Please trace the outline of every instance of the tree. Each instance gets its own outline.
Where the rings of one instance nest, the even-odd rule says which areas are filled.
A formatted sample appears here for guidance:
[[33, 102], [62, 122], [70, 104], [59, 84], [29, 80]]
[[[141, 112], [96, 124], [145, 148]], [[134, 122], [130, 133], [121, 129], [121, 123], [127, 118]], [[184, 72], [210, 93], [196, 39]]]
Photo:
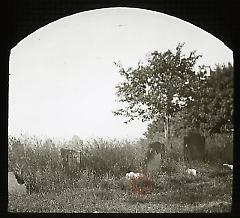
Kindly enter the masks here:
[[[172, 122], [172, 131], [175, 136], [183, 134], [187, 132], [191, 129], [199, 128], [203, 132], [212, 134], [215, 133], [232, 132], [233, 128], [233, 67], [229, 62], [228, 66], [222, 65], [217, 64], [214, 70], [210, 69], [210, 75], [205, 77], [206, 73], [204, 68], [200, 68], [200, 73], [199, 71], [195, 78], [195, 83], [192, 82], [191, 89], [185, 90], [191, 98], [182, 110], [176, 113]], [[147, 131], [144, 135], [149, 139], [154, 138], [158, 133], [157, 128], [159, 131], [159, 123], [153, 122], [149, 124]]]
[[144, 121], [148, 120], [162, 123], [164, 128], [165, 138], [169, 139], [169, 123], [176, 113], [191, 102], [193, 93], [191, 87], [196, 86], [196, 76], [193, 69], [197, 60], [202, 56], [196, 55], [196, 51], [191, 51], [187, 58], [182, 52], [183, 44], [178, 44], [175, 53], [169, 50], [163, 53], [156, 51], [150, 54], [145, 65], [140, 61], [136, 69], [130, 68], [124, 69], [121, 64], [116, 64], [119, 68], [120, 75], [125, 79], [116, 87], [117, 91], [116, 94], [120, 102], [126, 103], [126, 106], [115, 111], [114, 112], [115, 115], [121, 115], [129, 118], [126, 123], [138, 118]]
[[198, 80], [199, 91], [193, 96], [192, 104], [185, 107], [184, 111], [184, 125], [188, 124], [192, 125], [192, 121], [199, 124], [199, 127], [204, 131], [212, 133], [219, 133], [225, 131], [230, 131], [233, 127], [233, 67], [229, 62], [228, 66], [222, 65], [216, 65], [215, 69], [210, 71], [210, 76], [203, 79]]

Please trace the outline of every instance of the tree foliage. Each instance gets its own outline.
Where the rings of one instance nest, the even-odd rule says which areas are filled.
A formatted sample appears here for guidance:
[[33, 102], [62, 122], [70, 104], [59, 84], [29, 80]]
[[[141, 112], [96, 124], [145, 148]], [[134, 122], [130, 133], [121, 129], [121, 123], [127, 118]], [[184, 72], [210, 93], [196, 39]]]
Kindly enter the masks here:
[[148, 55], [146, 64], [139, 62], [135, 69], [130, 67], [126, 69], [120, 64], [116, 64], [119, 69], [120, 74], [124, 80], [116, 86], [116, 94], [119, 101], [125, 103], [125, 107], [119, 109], [113, 112], [116, 115], [121, 115], [128, 118], [127, 122], [137, 119], [144, 121], [151, 121], [147, 131], [146, 135], [152, 136], [154, 132], [167, 131], [167, 136], [172, 131], [187, 127], [192, 128], [200, 128], [203, 130], [209, 130], [214, 128], [214, 125], [218, 126], [230, 121], [233, 111], [233, 68], [231, 65], [225, 66], [218, 65], [214, 71], [211, 70], [211, 75], [207, 76], [206, 66], [201, 66], [196, 73], [194, 69], [196, 62], [201, 56], [196, 54], [196, 51], [192, 51], [188, 56], [184, 55], [182, 51], [184, 44], [178, 44], [175, 51], [168, 50], [165, 52], [154, 51]]
[[[188, 131], [189, 129], [198, 128], [203, 132], [212, 134], [213, 133], [217, 133], [230, 132], [233, 128], [233, 67], [229, 62], [228, 66], [223, 65], [221, 66], [217, 64], [215, 70], [210, 70], [210, 75], [204, 78], [200, 79], [199, 74], [196, 76], [195, 87], [192, 87], [192, 92], [193, 90], [191, 101], [188, 102], [183, 109], [175, 114], [174, 118], [171, 123], [172, 134], [177, 136]], [[157, 122], [153, 122], [149, 125], [145, 135], [148, 138], [153, 138], [155, 134], [158, 134], [159, 130], [162, 131], [161, 124]], [[194, 88], [199, 91], [194, 93]]]
[[178, 111], [183, 107], [183, 103], [187, 103], [190, 98], [189, 93], [185, 91], [190, 84], [194, 81], [195, 74], [193, 68], [200, 55], [196, 55], [195, 51], [191, 52], [187, 58], [182, 52], [183, 44], [178, 44], [174, 53], [169, 50], [163, 53], [155, 51], [149, 55], [146, 66], [139, 62], [136, 69], [129, 68], [125, 70], [120, 64], [116, 65], [120, 68], [120, 74], [126, 79], [116, 87], [117, 91], [116, 93], [120, 102], [124, 102], [128, 103], [126, 107], [114, 111], [114, 115], [122, 115], [129, 118], [128, 122], [129, 122], [136, 118], [140, 118], [144, 121], [149, 120], [163, 120], [166, 124], [166, 120], [173, 116]]
[[188, 125], [193, 126], [193, 123], [198, 124], [203, 131], [207, 131], [211, 133], [219, 133], [223, 131], [228, 131], [233, 128], [233, 67], [229, 62], [228, 66], [218, 64], [214, 70], [210, 70], [210, 75], [203, 80], [199, 80], [199, 90], [194, 97], [192, 104], [185, 108], [184, 119], [184, 125]]

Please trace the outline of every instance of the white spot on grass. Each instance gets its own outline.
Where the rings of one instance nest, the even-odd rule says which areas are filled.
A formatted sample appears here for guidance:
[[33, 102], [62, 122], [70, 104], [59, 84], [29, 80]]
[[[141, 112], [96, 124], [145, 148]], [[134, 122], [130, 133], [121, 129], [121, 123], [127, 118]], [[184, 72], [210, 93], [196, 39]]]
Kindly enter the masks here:
[[196, 176], [197, 172], [196, 169], [192, 169], [188, 168], [186, 172], [190, 175]]

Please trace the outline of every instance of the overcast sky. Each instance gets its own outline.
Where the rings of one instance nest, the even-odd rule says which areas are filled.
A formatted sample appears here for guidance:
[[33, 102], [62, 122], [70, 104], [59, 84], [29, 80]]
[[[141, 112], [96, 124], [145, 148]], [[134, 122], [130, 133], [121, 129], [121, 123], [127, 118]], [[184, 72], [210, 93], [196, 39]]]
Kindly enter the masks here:
[[14, 135], [25, 134], [70, 139], [75, 133], [83, 139], [91, 137], [130, 138], [142, 137], [142, 133], [146, 131], [147, 123], [142, 123], [138, 121], [128, 124], [123, 123], [127, 118], [112, 115], [112, 111], [120, 106], [116, 101], [115, 87], [120, 80], [120, 76], [117, 67], [112, 63], [120, 61], [124, 67], [136, 66], [139, 60], [145, 60], [146, 54], [155, 50], [162, 52], [175, 49], [179, 42], [185, 42], [184, 53], [195, 50], [204, 57], [197, 63], [213, 66], [217, 63], [233, 63], [233, 52], [219, 40], [201, 29], [189, 23], [174, 17], [148, 10], [129, 8], [109, 8], [84, 12], [63, 18], [41, 28], [24, 39], [15, 47], [11, 50], [10, 63], [9, 94], [9, 134]]

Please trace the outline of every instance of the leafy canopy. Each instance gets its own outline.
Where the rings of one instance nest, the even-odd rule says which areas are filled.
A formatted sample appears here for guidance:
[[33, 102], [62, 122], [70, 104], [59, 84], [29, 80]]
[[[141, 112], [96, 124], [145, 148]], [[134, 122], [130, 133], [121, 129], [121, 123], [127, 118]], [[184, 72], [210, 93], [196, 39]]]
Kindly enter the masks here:
[[192, 51], [187, 57], [182, 52], [183, 44], [178, 44], [175, 51], [168, 50], [165, 52], [161, 52], [155, 51], [150, 54], [145, 65], [140, 61], [136, 69], [130, 68], [124, 69], [121, 64], [115, 64], [119, 67], [119, 71], [125, 80], [116, 86], [117, 91], [116, 94], [120, 102], [124, 102], [127, 103], [125, 107], [114, 111], [114, 115], [121, 115], [129, 118], [127, 122], [129, 122], [137, 118], [141, 118], [142, 121], [163, 119], [167, 116], [170, 117], [187, 105], [189, 105], [192, 101], [192, 96], [194, 93], [191, 87], [197, 86], [195, 77], [196, 77], [195, 73], [193, 69], [197, 61], [202, 55], [196, 55], [196, 51]]
[[[200, 77], [201, 73], [197, 73], [195, 80], [195, 86], [192, 86], [188, 91], [192, 93], [191, 96], [191, 100], [182, 110], [177, 112], [174, 117], [171, 121], [171, 133], [177, 136], [182, 134], [191, 129], [198, 127], [202, 132], [215, 133], [231, 132], [233, 128], [233, 67], [229, 62], [228, 66], [222, 65], [217, 64], [214, 70], [210, 70], [210, 75], [206, 77]], [[158, 132], [162, 132], [163, 130], [162, 122], [154, 121], [148, 125], [148, 128], [144, 135], [150, 139], [155, 137]]]
[[196, 93], [195, 100], [191, 106], [185, 109], [185, 113], [184, 120], [186, 124], [191, 122], [199, 122], [200, 126], [203, 131], [210, 131], [210, 133], [218, 132], [220, 133], [224, 127], [228, 132], [233, 126], [233, 67], [229, 62], [228, 66], [223, 65], [221, 66], [218, 64], [214, 70], [210, 70], [210, 75], [204, 80], [199, 80], [199, 91]]

